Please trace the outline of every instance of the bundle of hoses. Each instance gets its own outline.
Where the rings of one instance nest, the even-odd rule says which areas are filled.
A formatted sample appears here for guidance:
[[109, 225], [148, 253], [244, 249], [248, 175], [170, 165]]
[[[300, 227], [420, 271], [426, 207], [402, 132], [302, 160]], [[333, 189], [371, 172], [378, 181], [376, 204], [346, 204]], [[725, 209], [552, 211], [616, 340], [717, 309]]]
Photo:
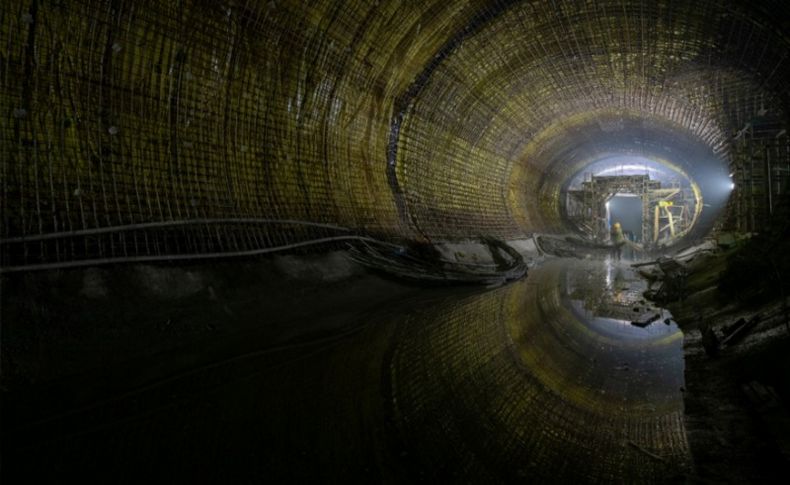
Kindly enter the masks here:
[[467, 263], [442, 259], [437, 252], [425, 247], [406, 247], [394, 248], [390, 246], [372, 245], [362, 240], [359, 244], [349, 245], [349, 255], [355, 261], [374, 270], [403, 279], [419, 282], [437, 284], [476, 284], [488, 286], [496, 286], [525, 277], [527, 270], [527, 265], [520, 254], [505, 242], [487, 238], [481, 238], [492, 254], [493, 264]]

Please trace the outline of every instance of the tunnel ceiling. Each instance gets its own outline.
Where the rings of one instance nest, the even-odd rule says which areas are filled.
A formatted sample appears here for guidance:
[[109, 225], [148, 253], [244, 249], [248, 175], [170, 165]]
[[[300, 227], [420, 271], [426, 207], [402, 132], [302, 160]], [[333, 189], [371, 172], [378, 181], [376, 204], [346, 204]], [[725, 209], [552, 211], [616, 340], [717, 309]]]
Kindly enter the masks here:
[[[442, 236], [456, 229], [443, 227], [441, 222], [465, 217], [468, 225], [482, 225], [514, 218], [522, 229], [558, 229], [557, 185], [592, 159], [590, 155], [609, 152], [639, 153], [648, 157], [676, 159], [694, 176], [696, 166], [718, 160], [725, 168], [728, 138], [767, 105], [774, 115], [783, 116], [772, 87], [785, 77], [776, 77], [785, 55], [781, 50], [770, 51], [782, 43], [771, 34], [772, 27], [760, 13], [714, 2], [662, 3], [652, 2], [516, 2], [499, 10], [485, 11], [469, 24], [479, 26], [457, 43], [432, 73], [408, 112], [401, 135], [404, 152], [397, 161], [408, 205], [420, 214], [415, 225], [428, 227], [429, 236]], [[454, 202], [430, 190], [440, 166], [450, 175], [444, 183], [458, 188]], [[511, 176], [507, 202], [495, 207], [491, 202], [501, 200], [502, 179]], [[482, 207], [495, 211], [495, 217], [475, 209]], [[427, 135], [442, 142], [422, 143]], [[462, 166], [471, 167], [457, 172], [453, 167]]]
[[600, 154], [633, 153], [682, 165], [692, 177], [702, 165], [726, 167], [733, 138], [744, 125], [759, 117], [787, 125], [789, 27], [787, 2], [510, 1], [363, 1], [129, 2], [102, 0], [43, 2], [12, 0], [2, 11], [3, 258], [18, 265], [103, 259], [248, 252], [334, 236], [347, 230], [389, 239], [445, 240], [488, 235], [507, 237], [562, 228], [558, 202], [561, 185]]

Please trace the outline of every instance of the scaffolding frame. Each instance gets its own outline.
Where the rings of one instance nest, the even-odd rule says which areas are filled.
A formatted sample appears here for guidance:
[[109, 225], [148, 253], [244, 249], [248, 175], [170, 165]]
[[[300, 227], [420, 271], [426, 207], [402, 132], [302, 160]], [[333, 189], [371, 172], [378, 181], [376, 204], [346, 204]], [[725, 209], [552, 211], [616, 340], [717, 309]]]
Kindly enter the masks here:
[[630, 194], [640, 197], [642, 205], [641, 239], [645, 246], [654, 246], [663, 243], [668, 243], [686, 234], [694, 222], [694, 212], [689, 208], [693, 198], [681, 185], [679, 181], [672, 181], [668, 187], [663, 187], [660, 181], [652, 180], [649, 175], [596, 176], [587, 173], [580, 189], [568, 190], [568, 199], [569, 217], [582, 232], [599, 242], [607, 242], [610, 238], [607, 216], [606, 203], [618, 194]]
[[770, 225], [780, 200], [790, 189], [790, 140], [785, 129], [781, 123], [767, 119], [756, 118], [747, 123], [741, 131], [736, 135], [730, 168], [735, 187], [731, 200], [729, 228], [742, 232], [759, 232]]

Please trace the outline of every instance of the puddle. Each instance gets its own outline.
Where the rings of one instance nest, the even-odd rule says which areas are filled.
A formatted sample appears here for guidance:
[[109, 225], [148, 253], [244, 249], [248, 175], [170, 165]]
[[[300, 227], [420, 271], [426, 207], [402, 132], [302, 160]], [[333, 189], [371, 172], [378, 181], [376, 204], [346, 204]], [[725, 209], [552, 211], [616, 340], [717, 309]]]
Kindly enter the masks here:
[[[354, 330], [308, 343], [240, 355], [127, 394], [50, 423], [24, 430], [24, 456], [56, 464], [52, 468], [79, 471], [80, 457], [115, 456], [116, 473], [131, 473], [144, 467], [186, 470], [198, 480], [219, 469], [223, 479], [242, 482], [261, 469], [274, 480], [370, 482], [414, 480], [487, 482], [660, 482], [688, 471], [690, 464], [680, 388], [683, 384], [682, 333], [662, 318], [642, 328], [630, 324], [633, 308], [649, 306], [640, 297], [645, 284], [624, 264], [556, 258], [530, 270], [527, 278], [494, 290], [450, 289], [425, 290], [394, 305], [384, 305], [354, 316], [364, 322]], [[327, 313], [315, 316], [315, 326], [325, 325], [338, 315]], [[239, 451], [231, 464], [215, 444]]]
[[[557, 259], [531, 269], [526, 279], [491, 292], [440, 305], [401, 325], [390, 372], [395, 412], [406, 438], [421, 454], [440, 455], [443, 462], [480, 460], [466, 465], [483, 472], [496, 455], [535, 457], [530, 475], [553, 481], [605, 481], [617, 478], [647, 483], [688, 467], [689, 461], [683, 418], [683, 373], [682, 332], [660, 320], [640, 329], [619, 315], [639, 303], [644, 283], [624, 264], [612, 265], [604, 262]], [[486, 443], [485, 449], [478, 449], [477, 443]], [[662, 460], [651, 459], [645, 450]], [[670, 316], [659, 308], [663, 319]]]

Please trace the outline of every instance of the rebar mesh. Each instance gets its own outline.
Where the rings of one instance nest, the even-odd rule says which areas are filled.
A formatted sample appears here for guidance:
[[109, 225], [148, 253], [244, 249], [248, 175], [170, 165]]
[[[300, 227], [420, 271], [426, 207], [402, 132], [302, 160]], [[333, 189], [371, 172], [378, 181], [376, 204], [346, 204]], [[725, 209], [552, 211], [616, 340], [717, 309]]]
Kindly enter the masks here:
[[[245, 254], [344, 237], [439, 240], [486, 236], [508, 238], [560, 226], [559, 188], [594, 134], [584, 124], [594, 117], [639, 119], [645, 124], [614, 141], [633, 150], [654, 132], [651, 123], [669, 125], [674, 133], [695, 137], [727, 161], [733, 134], [765, 107], [786, 127], [789, 36], [781, 21], [787, 14], [784, 2], [735, 2], [712, 0], [669, 4], [634, 0], [548, 2], [503, 0], [437, 1], [233, 1], [9, 0], [0, 12], [2, 171], [2, 263], [3, 269], [126, 259]], [[303, 223], [331, 223], [336, 228]]]

